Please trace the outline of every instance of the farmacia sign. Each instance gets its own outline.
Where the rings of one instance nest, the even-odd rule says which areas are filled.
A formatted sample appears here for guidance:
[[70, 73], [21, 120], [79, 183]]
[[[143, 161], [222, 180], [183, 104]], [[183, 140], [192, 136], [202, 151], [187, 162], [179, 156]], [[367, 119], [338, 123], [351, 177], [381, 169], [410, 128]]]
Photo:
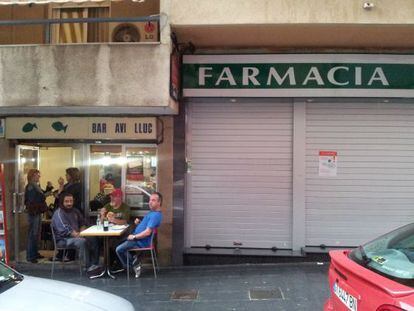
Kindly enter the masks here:
[[269, 54], [265, 55], [188, 55], [183, 58], [183, 95], [189, 97], [314, 97], [414, 97], [414, 55], [343, 54]]

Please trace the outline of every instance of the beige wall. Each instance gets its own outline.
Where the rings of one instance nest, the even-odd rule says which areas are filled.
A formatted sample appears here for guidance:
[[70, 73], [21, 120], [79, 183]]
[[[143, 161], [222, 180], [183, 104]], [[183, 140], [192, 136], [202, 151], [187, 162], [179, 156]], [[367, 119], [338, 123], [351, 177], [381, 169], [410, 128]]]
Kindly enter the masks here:
[[[192, 42], [198, 51], [203, 50], [219, 50], [219, 52], [247, 49], [252, 52], [261, 53], [295, 51], [320, 51], [329, 52], [343, 50], [378, 52], [384, 51], [401, 52], [411, 51], [414, 46], [414, 0], [398, 0], [394, 1], [384, 0], [228, 0], [170, 0], [171, 4], [170, 21], [172, 29], [178, 37], [178, 41], [183, 43]], [[363, 9], [364, 2], [372, 2], [375, 6], [370, 9]]]
[[[48, 181], [51, 181], [54, 187], [54, 190], [57, 190], [59, 186], [57, 181], [59, 177], [65, 178], [65, 172], [66, 168], [73, 166], [73, 155], [71, 147], [40, 147], [39, 164], [39, 169], [41, 173], [41, 180], [40, 180], [42, 189], [45, 189]], [[47, 203], [49, 204], [54, 202], [54, 197], [47, 197]]]
[[122, 1], [112, 1], [110, 5], [111, 7], [111, 17], [128, 17], [147, 16], [152, 15], [159, 14], [160, 10], [160, 0], [150, 0], [142, 2]]
[[163, 117], [162, 119], [164, 123], [164, 141], [158, 147], [158, 188], [164, 199], [162, 208], [163, 216], [163, 220], [158, 235], [158, 248], [160, 263], [162, 265], [166, 265], [171, 264], [172, 248], [172, 224], [173, 220], [172, 213], [173, 208], [172, 204], [173, 200], [172, 201], [173, 192], [172, 194], [173, 184], [173, 117]]
[[[171, 0], [171, 10], [170, 21], [172, 25], [250, 24], [311, 23], [365, 23], [410, 24], [414, 23], [414, 0], [377, 0], [373, 1], [355, 0], [208, 0]], [[371, 2], [375, 5], [373, 9], [365, 11], [362, 7], [364, 2]]]

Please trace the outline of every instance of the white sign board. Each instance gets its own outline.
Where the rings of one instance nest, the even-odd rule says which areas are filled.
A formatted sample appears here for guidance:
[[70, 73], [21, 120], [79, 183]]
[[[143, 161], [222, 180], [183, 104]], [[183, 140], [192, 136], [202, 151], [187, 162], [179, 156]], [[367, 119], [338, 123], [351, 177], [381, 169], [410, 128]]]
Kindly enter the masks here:
[[11, 117], [6, 119], [7, 129], [6, 138], [11, 139], [84, 139], [103, 140], [107, 139], [116, 140], [128, 139], [141, 140], [157, 140], [157, 119], [154, 117], [141, 117], [137, 118], [125, 117], [33, 117]]
[[337, 175], [337, 165], [338, 159], [337, 152], [335, 151], [319, 151], [319, 176], [324, 177], [336, 177]]

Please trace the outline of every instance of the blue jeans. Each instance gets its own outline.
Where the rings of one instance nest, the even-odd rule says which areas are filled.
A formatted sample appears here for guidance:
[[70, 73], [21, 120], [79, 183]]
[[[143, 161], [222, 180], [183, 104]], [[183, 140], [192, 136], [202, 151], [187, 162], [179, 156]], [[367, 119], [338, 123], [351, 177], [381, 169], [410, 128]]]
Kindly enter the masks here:
[[81, 237], [76, 238], [72, 237], [68, 238], [65, 238], [66, 243], [66, 247], [76, 247], [79, 251], [79, 257], [87, 269], [90, 265], [90, 257], [89, 250], [88, 248], [86, 239]]
[[26, 257], [27, 261], [30, 261], [38, 258], [38, 244], [40, 231], [40, 227], [41, 221], [40, 214], [34, 215], [32, 215], [28, 214], [28, 218], [29, 228], [28, 233], [27, 246]]
[[132, 266], [133, 256], [127, 251], [130, 249], [138, 247], [142, 247], [139, 241], [134, 241], [136, 240], [131, 241], [127, 240], [122, 243], [116, 247], [116, 253], [120, 261], [124, 268], [127, 268], [127, 256], [129, 256], [129, 260], [130, 266]]

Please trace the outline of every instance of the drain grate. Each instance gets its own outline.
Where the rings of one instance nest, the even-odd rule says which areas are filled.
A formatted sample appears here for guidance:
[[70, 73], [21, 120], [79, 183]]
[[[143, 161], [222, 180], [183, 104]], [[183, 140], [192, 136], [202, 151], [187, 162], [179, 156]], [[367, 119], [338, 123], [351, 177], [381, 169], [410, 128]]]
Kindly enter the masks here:
[[249, 294], [250, 300], [267, 300], [280, 299], [284, 299], [283, 294], [280, 288], [276, 289], [269, 290], [259, 289], [253, 289], [249, 290]]
[[197, 299], [198, 295], [198, 290], [192, 289], [190, 290], [181, 290], [172, 292], [171, 297], [172, 300], [193, 300]]

